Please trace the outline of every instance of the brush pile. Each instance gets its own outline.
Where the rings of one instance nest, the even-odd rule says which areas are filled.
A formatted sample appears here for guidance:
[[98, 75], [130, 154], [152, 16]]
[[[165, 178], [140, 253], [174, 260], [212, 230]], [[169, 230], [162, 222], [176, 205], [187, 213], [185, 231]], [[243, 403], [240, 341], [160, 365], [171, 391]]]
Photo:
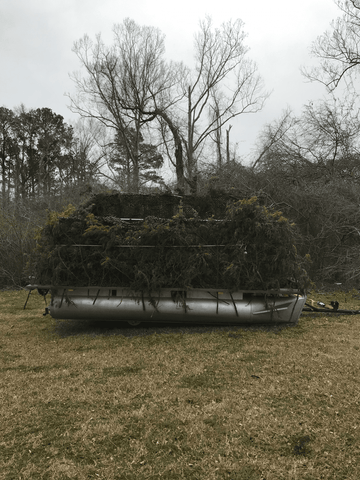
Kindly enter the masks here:
[[61, 214], [50, 213], [47, 224], [38, 235], [37, 246], [31, 261], [37, 284], [63, 286], [91, 286], [128, 287], [136, 291], [155, 291], [161, 288], [210, 288], [258, 290], [289, 288], [306, 289], [310, 283], [305, 268], [307, 259], [299, 258], [294, 244], [295, 228], [280, 212], [270, 210], [259, 204], [256, 197], [245, 200], [235, 200], [223, 195], [216, 197], [179, 197], [168, 195], [127, 195], [115, 193], [94, 195], [91, 200], [76, 210], [71, 208]]

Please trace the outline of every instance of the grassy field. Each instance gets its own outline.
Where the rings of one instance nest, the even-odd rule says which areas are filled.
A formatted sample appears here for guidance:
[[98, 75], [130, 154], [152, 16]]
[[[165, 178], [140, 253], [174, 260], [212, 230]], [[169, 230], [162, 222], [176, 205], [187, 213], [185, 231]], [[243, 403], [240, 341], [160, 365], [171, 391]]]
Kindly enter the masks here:
[[[0, 405], [0, 476], [1, 480], [20, 479], [122, 479], [131, 480], [154, 479], [311, 480], [315, 479], [358, 480], [360, 475], [360, 316], [319, 317], [301, 317], [298, 326], [270, 332], [246, 330], [236, 327], [226, 329], [186, 328], [129, 329], [124, 325], [104, 329], [58, 321], [42, 316], [45, 301], [35, 293], [31, 296], [27, 308], [23, 310], [27, 292], [0, 292], [0, 372], [1, 376]], [[336, 294], [342, 308], [360, 308], [360, 299], [354, 294]], [[326, 303], [332, 298], [317, 297]]]

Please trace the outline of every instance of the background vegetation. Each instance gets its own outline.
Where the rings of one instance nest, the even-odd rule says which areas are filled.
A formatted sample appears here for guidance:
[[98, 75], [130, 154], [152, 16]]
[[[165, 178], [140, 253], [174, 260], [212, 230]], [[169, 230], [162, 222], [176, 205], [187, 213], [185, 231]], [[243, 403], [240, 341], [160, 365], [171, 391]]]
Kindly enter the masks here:
[[309, 273], [314, 282], [346, 283], [358, 287], [360, 274], [360, 188], [360, 125], [357, 81], [360, 45], [360, 6], [358, 0], [336, 1], [342, 15], [312, 44], [312, 52], [318, 63], [311, 69], [302, 69], [308, 80], [322, 82], [327, 92], [323, 99], [305, 104], [301, 114], [295, 115], [288, 108], [281, 117], [263, 128], [250, 157], [245, 160], [236, 155], [236, 139], [231, 138], [231, 120], [241, 115], [256, 112], [262, 108], [268, 96], [255, 64], [248, 56], [243, 23], [240, 19], [230, 21], [215, 29], [210, 18], [202, 20], [194, 39], [194, 57], [191, 66], [169, 61], [165, 56], [165, 37], [158, 29], [139, 25], [129, 18], [114, 26], [112, 44], [106, 45], [99, 34], [93, 41], [86, 35], [74, 43], [73, 49], [79, 60], [81, 70], [72, 76], [76, 92], [69, 95], [71, 110], [80, 114], [79, 121], [70, 127], [60, 115], [46, 108], [28, 110], [22, 105], [11, 110], [0, 107], [0, 286], [21, 286], [29, 281], [23, 269], [33, 244], [34, 230], [45, 223], [47, 209], [62, 209], [71, 203], [76, 207], [92, 193], [114, 188], [127, 193], [171, 192], [175, 194], [211, 195], [220, 191], [245, 199], [256, 196], [265, 207], [278, 210], [297, 226], [296, 246], [300, 256], [310, 254], [312, 261]]

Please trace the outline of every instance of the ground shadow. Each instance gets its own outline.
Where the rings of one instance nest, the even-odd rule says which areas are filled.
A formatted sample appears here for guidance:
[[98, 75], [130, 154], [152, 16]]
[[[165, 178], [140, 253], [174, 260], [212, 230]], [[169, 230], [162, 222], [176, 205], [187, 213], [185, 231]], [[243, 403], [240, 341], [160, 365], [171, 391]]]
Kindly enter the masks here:
[[[241, 331], [256, 330], [270, 331], [277, 333], [286, 328], [295, 326], [295, 324], [268, 324], [264, 325], [258, 324], [253, 325], [243, 324], [233, 325], [235, 324], [222, 324], [178, 323], [170, 324], [150, 322], [141, 324], [136, 326], [130, 326], [126, 321], [119, 322], [99, 320], [62, 320], [54, 319], [53, 332], [61, 338], [72, 336], [87, 336], [91, 337], [98, 336], [114, 336], [137, 337], [158, 334], [199, 334], [216, 331], [221, 332], [229, 332], [230, 336], [239, 336]], [[237, 332], [236, 335], [232, 332]]]

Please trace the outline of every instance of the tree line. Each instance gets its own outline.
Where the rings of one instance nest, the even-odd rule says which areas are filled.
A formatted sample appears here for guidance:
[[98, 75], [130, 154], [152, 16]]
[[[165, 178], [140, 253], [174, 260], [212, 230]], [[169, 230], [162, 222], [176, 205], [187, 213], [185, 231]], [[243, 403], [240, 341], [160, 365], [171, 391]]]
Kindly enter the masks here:
[[73, 127], [66, 124], [62, 116], [55, 113], [49, 108], [27, 109], [22, 105], [12, 110], [0, 106], [0, 163], [1, 200], [3, 205], [7, 205], [12, 201], [16, 203], [41, 197], [58, 196], [62, 197], [72, 188], [78, 188], [97, 175], [99, 167], [99, 158], [93, 158], [91, 152], [94, 141], [89, 132], [82, 129], [79, 122], [77, 126], [77, 137]]

